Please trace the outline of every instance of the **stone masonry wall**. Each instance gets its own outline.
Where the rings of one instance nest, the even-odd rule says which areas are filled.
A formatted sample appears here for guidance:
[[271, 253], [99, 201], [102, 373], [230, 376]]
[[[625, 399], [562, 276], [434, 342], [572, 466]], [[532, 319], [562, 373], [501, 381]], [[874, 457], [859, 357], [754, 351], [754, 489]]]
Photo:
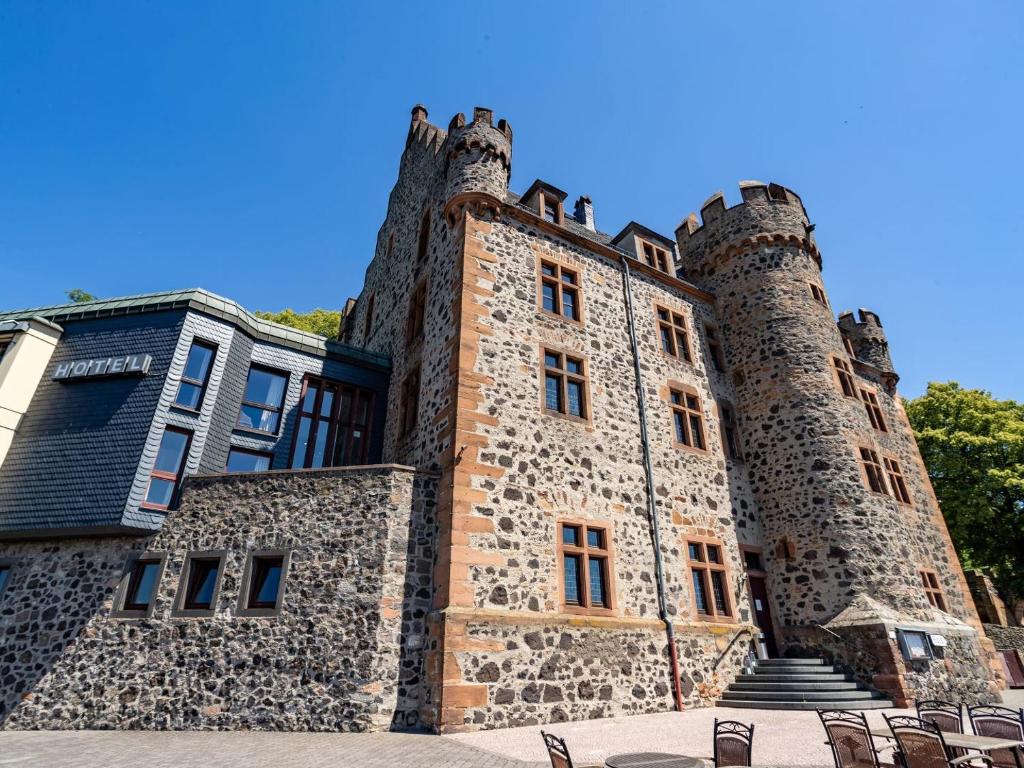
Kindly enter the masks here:
[[[432, 479], [405, 468], [375, 467], [189, 478], [180, 509], [170, 515], [162, 532], [147, 539], [88, 539], [0, 544], [0, 557], [14, 562], [11, 580], [0, 604], [0, 680], [3, 686], [0, 714], [6, 729], [67, 728], [316, 730], [375, 730], [389, 727], [396, 712], [419, 707], [417, 667], [408, 673], [399, 648], [422, 642], [424, 611], [414, 605], [430, 558], [423, 545], [434, 490]], [[281, 613], [276, 617], [246, 618], [235, 614], [247, 552], [257, 549], [288, 549], [291, 553]], [[187, 551], [225, 550], [224, 575], [212, 617], [176, 618], [170, 615]], [[128, 558], [143, 551], [167, 553], [152, 619], [111, 618], [112, 599]]]

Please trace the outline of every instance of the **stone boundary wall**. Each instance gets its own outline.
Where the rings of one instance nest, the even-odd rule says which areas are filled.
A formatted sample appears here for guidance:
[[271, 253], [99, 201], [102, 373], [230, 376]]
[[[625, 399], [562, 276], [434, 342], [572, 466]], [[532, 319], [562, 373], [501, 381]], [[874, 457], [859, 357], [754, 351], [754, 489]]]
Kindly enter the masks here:
[[[11, 582], [0, 601], [0, 729], [68, 729], [297, 730], [362, 731], [388, 729], [398, 708], [417, 709], [421, 661], [400, 657], [400, 648], [423, 628], [423, 611], [404, 605], [429, 588], [429, 554], [419, 550], [430, 532], [421, 530], [432, 498], [434, 479], [404, 467], [381, 466], [311, 471], [212, 476], [188, 479], [180, 510], [170, 515], [161, 533], [147, 539], [102, 538], [0, 544], [0, 559], [13, 562]], [[282, 609], [277, 617], [243, 618], [235, 614], [248, 551], [285, 548], [291, 552]], [[179, 619], [170, 615], [187, 551], [224, 550], [227, 558], [213, 617]], [[167, 553], [153, 614], [149, 619], [111, 619], [112, 600], [128, 558], [144, 551]]]
[[1016, 650], [1024, 655], [1024, 627], [1014, 627], [985, 624], [984, 629], [988, 637], [993, 641], [994, 645], [997, 650]]

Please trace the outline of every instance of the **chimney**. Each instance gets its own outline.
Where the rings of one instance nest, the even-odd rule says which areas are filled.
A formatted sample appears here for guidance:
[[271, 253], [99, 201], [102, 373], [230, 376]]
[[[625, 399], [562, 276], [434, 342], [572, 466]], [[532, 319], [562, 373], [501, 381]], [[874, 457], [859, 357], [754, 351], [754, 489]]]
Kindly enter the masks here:
[[574, 217], [577, 222], [592, 231], [596, 231], [593, 207], [591, 199], [586, 195], [579, 197], [575, 204]]
[[414, 124], [421, 121], [426, 121], [428, 115], [426, 107], [421, 104], [416, 104], [411, 111], [411, 122]]

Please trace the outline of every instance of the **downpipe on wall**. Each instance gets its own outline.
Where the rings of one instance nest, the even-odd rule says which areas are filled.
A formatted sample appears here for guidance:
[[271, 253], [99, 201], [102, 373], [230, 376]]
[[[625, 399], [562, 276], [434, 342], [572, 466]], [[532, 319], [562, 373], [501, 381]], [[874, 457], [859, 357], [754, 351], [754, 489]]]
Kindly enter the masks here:
[[644, 461], [647, 491], [647, 507], [651, 526], [656, 572], [656, 581], [659, 609], [659, 617], [665, 624], [669, 650], [674, 699], [677, 711], [683, 711], [683, 701], [676, 643], [672, 621], [668, 613], [660, 541], [660, 532], [655, 499], [655, 492], [652, 461], [647, 429], [647, 421], [644, 390], [636, 333], [632, 300], [631, 275], [627, 256], [623, 255], [620, 260], [624, 277], [624, 288], [628, 330], [633, 358], [642, 450]]

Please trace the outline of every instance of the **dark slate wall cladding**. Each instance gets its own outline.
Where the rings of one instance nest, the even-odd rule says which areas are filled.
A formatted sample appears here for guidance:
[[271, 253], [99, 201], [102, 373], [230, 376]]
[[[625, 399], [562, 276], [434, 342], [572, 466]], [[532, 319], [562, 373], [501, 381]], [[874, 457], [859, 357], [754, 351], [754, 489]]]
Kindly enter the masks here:
[[[30, 528], [119, 525], [184, 319], [184, 313], [175, 311], [68, 323], [0, 471], [0, 532]], [[136, 353], [149, 353], [154, 361], [147, 377], [117, 377], [60, 382], [51, 379], [53, 370], [61, 362]]]

